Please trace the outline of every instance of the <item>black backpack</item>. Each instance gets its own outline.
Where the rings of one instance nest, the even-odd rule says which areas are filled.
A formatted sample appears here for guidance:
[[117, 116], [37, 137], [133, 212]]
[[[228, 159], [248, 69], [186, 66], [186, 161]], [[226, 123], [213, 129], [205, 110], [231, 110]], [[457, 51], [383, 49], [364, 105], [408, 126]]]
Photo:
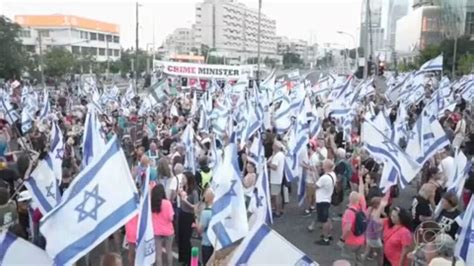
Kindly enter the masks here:
[[358, 236], [363, 235], [367, 228], [367, 217], [365, 213], [361, 210], [358, 210], [351, 208], [348, 209], [352, 211], [355, 213], [355, 223], [353, 226], [353, 227], [352, 231], [355, 236]]

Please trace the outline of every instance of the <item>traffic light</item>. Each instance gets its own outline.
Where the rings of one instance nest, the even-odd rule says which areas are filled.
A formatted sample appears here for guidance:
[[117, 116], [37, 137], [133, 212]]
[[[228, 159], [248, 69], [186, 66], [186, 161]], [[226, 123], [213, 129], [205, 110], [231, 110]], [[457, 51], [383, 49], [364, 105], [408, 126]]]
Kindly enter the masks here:
[[379, 65], [379, 69], [378, 73], [380, 77], [381, 76], [384, 74], [385, 65], [384, 62], [380, 62]]

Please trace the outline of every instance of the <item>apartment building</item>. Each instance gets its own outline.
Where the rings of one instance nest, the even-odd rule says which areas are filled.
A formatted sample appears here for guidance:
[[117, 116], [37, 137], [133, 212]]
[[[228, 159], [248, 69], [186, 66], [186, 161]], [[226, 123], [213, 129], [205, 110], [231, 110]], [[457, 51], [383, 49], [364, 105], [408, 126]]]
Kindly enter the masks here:
[[76, 56], [84, 56], [88, 55], [93, 56], [98, 62], [113, 61], [120, 58], [121, 49], [120, 40], [120, 27], [116, 24], [70, 15], [16, 15], [15, 20], [22, 28], [19, 36], [25, 49], [30, 52], [39, 54], [40, 50], [45, 51], [50, 48], [55, 47], [64, 47]]

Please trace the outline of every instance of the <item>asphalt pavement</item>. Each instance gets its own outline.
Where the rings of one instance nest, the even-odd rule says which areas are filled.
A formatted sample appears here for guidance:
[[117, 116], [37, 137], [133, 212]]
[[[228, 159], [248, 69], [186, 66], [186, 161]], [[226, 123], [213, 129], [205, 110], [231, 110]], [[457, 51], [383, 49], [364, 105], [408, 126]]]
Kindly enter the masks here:
[[[329, 246], [320, 246], [313, 243], [320, 239], [321, 229], [317, 225], [312, 233], [306, 229], [312, 220], [316, 219], [316, 212], [309, 216], [304, 216], [302, 208], [298, 207], [296, 195], [296, 184], [293, 184], [293, 192], [290, 196], [290, 203], [285, 206], [283, 216], [274, 220], [273, 228], [290, 242], [322, 266], [331, 265], [335, 261], [343, 258], [341, 254], [341, 248], [337, 246], [337, 241], [341, 235], [341, 220], [337, 216], [343, 212], [347, 203], [347, 196], [341, 205], [336, 207], [332, 206], [331, 211], [333, 230], [332, 235], [334, 239]], [[411, 184], [400, 192], [399, 197], [395, 199], [393, 204], [400, 207], [409, 208], [412, 202], [412, 198], [416, 193], [416, 184]], [[368, 262], [363, 265], [375, 265]]]

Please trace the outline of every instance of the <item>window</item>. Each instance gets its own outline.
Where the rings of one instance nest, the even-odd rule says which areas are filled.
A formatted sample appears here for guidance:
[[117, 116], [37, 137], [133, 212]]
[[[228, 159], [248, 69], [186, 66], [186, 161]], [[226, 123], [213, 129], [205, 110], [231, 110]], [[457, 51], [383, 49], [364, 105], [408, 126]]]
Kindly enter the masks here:
[[19, 32], [19, 36], [25, 38], [30, 38], [31, 36], [31, 34], [30, 30], [22, 30]]
[[49, 30], [39, 30], [39, 35], [42, 37], [50, 37], [50, 33]]
[[97, 33], [90, 33], [90, 40], [97, 40]]
[[103, 34], [98, 34], [98, 40], [101, 41], [105, 41], [105, 35]]
[[72, 53], [75, 54], [80, 54], [80, 47], [78, 46], [72, 46]]
[[468, 35], [474, 35], [474, 12], [467, 12], [466, 15], [466, 25], [465, 34]]
[[80, 33], [80, 38], [83, 39], [88, 39], [89, 35], [88, 37], [88, 32], [82, 31]]
[[112, 42], [113, 40], [112, 36], [111, 35], [107, 35], [105, 36], [106, 38], [107, 43], [108, 42]]
[[105, 48], [99, 48], [99, 54], [100, 56], [104, 56], [105, 54]]
[[108, 49], [108, 56], [113, 56], [113, 49]]
[[114, 56], [116, 57], [120, 56], [119, 55], [120, 50], [116, 49], [114, 51]]
[[113, 36], [113, 42], [115, 43], [119, 43], [120, 39], [119, 36]]

